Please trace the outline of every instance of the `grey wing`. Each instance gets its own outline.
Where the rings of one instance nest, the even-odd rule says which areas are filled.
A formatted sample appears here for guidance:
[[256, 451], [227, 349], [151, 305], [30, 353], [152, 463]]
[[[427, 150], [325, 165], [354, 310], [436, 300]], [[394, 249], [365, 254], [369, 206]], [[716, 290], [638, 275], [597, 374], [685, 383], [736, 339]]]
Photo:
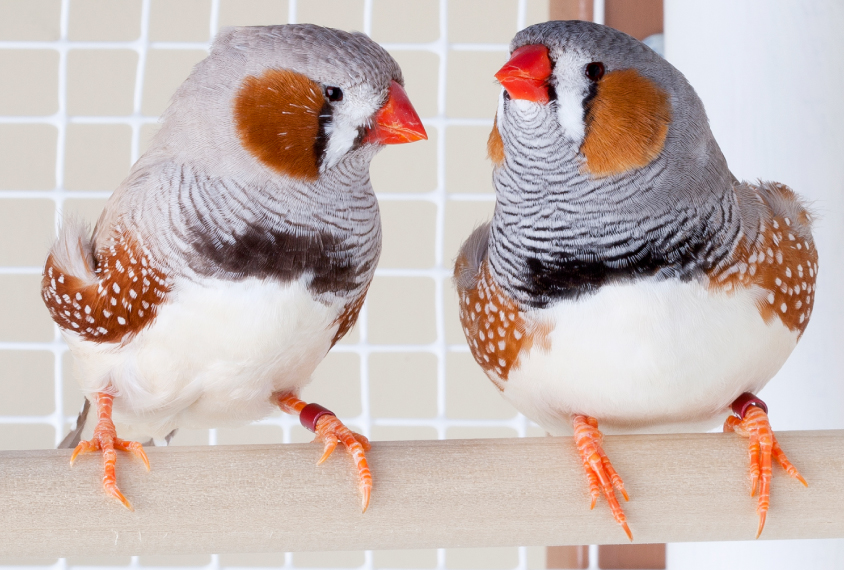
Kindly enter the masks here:
[[470, 290], [474, 289], [479, 278], [479, 273], [481, 265], [487, 257], [490, 231], [490, 223], [488, 222], [476, 228], [462, 245], [455, 264], [454, 279], [456, 287], [460, 291]]

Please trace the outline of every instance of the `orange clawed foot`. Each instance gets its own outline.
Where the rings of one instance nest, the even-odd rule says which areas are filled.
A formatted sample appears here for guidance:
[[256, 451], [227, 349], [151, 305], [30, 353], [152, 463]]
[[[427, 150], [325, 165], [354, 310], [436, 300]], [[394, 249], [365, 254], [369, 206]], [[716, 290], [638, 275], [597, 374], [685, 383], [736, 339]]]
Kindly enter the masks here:
[[286, 395], [277, 397], [276, 402], [283, 411], [293, 414], [298, 414], [302, 425], [316, 434], [315, 441], [321, 441], [324, 445], [324, 452], [317, 464], [323, 463], [332, 454], [338, 443], [342, 443], [354, 460], [358, 471], [359, 479], [359, 487], [362, 497], [362, 512], [366, 511], [369, 504], [372, 487], [372, 477], [365, 454], [371, 447], [367, 438], [348, 429], [332, 412], [317, 404], [306, 404], [294, 396]]
[[626, 501], [630, 500], [621, 479], [601, 447], [603, 435], [598, 428], [598, 423], [596, 419], [585, 415], [575, 415], [572, 419], [573, 423], [575, 442], [579, 452], [589, 481], [591, 498], [591, 505], [590, 509], [595, 507], [598, 498], [602, 490], [607, 499], [614, 518], [620, 524], [630, 540], [634, 539], [627, 523], [625, 514], [614, 493], [614, 487], [620, 491]]
[[149, 460], [140, 443], [119, 439], [116, 435], [116, 430], [111, 418], [113, 396], [100, 392], [97, 396], [98, 412], [98, 422], [91, 440], [79, 442], [70, 459], [71, 467], [79, 455], [99, 450], [102, 451], [104, 464], [103, 487], [106, 492], [117, 499], [130, 511], [135, 510], [117, 486], [115, 469], [117, 457], [116, 450], [126, 451], [131, 453], [143, 461], [147, 469], [150, 469]]
[[[770, 502], [770, 487], [772, 476], [772, 458], [776, 458], [785, 471], [792, 477], [800, 481], [805, 486], [809, 485], [790, 462], [780, 447], [772, 431], [766, 411], [752, 401], [750, 405], [745, 405], [741, 411], [744, 419], [734, 416], [728, 417], [724, 425], [724, 431], [734, 431], [740, 435], [749, 438], [749, 449], [751, 488], [751, 496], [755, 496], [758, 486], [759, 492], [757, 511], [759, 521], [756, 539], [760, 536], [764, 527]], [[739, 399], [732, 409], [736, 410]]]

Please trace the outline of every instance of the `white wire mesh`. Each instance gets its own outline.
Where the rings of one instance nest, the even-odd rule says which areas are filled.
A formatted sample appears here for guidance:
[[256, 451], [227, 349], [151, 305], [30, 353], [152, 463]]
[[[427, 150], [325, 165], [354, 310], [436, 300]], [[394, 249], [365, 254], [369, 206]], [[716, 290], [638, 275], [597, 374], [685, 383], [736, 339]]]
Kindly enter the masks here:
[[[392, 52], [411, 51], [431, 52], [439, 57], [437, 104], [437, 115], [422, 118], [427, 130], [437, 132], [437, 184], [434, 190], [424, 193], [377, 193], [382, 202], [411, 200], [428, 202], [436, 205], [435, 251], [436, 255], [434, 267], [429, 269], [380, 268], [375, 275], [389, 277], [429, 277], [435, 281], [436, 340], [428, 344], [412, 344], [374, 345], [367, 342], [367, 306], [362, 310], [358, 326], [359, 336], [356, 343], [336, 345], [334, 351], [358, 354], [360, 361], [361, 395], [361, 415], [344, 420], [369, 436], [373, 426], [406, 426], [434, 428], [439, 438], [444, 440], [448, 427], [508, 427], [524, 438], [531, 423], [520, 415], [505, 420], [465, 420], [449, 418], [446, 414], [446, 355], [450, 352], [467, 352], [466, 345], [446, 343], [443, 284], [447, 284], [451, 274], [451, 259], [443, 259], [446, 202], [451, 201], [493, 201], [492, 194], [446, 193], [446, 128], [450, 126], [492, 126], [492, 119], [463, 119], [446, 116], [446, 99], [449, 56], [452, 51], [500, 51], [504, 61], [508, 44], [448, 43], [448, 0], [439, 0], [439, 39], [429, 43], [390, 43], [383, 46]], [[139, 157], [142, 144], [142, 126], [156, 124], [158, 117], [144, 115], [142, 111], [147, 53], [152, 49], [179, 50], [206, 50], [209, 42], [162, 42], [149, 40], [151, 0], [141, 0], [140, 36], [135, 41], [72, 41], [68, 39], [70, 0], [61, 0], [60, 37], [57, 41], [0, 41], [0, 50], [55, 50], [59, 55], [58, 78], [58, 111], [49, 116], [0, 116], [0, 124], [49, 125], [58, 131], [55, 168], [55, 188], [51, 190], [0, 190], [0, 209], [4, 200], [20, 200], [51, 199], [55, 205], [55, 222], [58, 227], [66, 200], [80, 198], [107, 198], [111, 191], [69, 190], [65, 188], [65, 152], [68, 125], [128, 125], [131, 129], [131, 163]], [[68, 52], [73, 49], [98, 50], [132, 50], [137, 54], [132, 113], [124, 116], [70, 116], [67, 109]], [[369, 356], [379, 352], [412, 352], [433, 354], [437, 360], [437, 414], [426, 418], [372, 418], [370, 413]], [[54, 356], [55, 411], [46, 415], [0, 415], [0, 424], [48, 424], [55, 429], [56, 444], [63, 438], [68, 426], [75, 418], [64, 414], [63, 361], [67, 348], [56, 327], [51, 342], [0, 342], [0, 351], [50, 351]], [[291, 429], [298, 424], [295, 417], [279, 416], [262, 420], [261, 424], [279, 426], [284, 432], [284, 442], [291, 442]], [[0, 266], [0, 275], [40, 275], [42, 266]], [[220, 13], [220, 0], [211, 0], [209, 41], [217, 31]], [[372, 26], [373, 0], [364, 0], [363, 32], [370, 34]], [[517, 13], [510, 16], [516, 18], [518, 30], [525, 26], [528, 0], [519, 0]], [[288, 0], [288, 23], [296, 23], [298, 19], [298, 0]], [[527, 548], [519, 548], [517, 569], [527, 569]], [[445, 550], [438, 550], [436, 568], [447, 568]], [[362, 569], [373, 569], [373, 553], [365, 552]], [[216, 570], [221, 567], [219, 556], [214, 555], [205, 570]], [[41, 567], [62, 570], [71, 564], [61, 558], [56, 564]], [[295, 568], [292, 554], [286, 553], [283, 568]], [[141, 567], [138, 557], [132, 557], [129, 568]], [[216, 444], [216, 431], [210, 430], [209, 444]]]

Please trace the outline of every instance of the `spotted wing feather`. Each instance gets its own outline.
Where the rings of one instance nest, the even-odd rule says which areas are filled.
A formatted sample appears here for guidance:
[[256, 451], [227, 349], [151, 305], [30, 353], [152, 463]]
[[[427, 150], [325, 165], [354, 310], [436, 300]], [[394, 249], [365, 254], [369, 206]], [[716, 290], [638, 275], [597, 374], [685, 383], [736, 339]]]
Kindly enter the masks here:
[[745, 237], [738, 244], [732, 254], [709, 275], [711, 287], [729, 292], [738, 287], [755, 287], [761, 292], [757, 303], [761, 315], [767, 323], [776, 318], [791, 330], [802, 335], [812, 314], [818, 267], [818, 254], [811, 233], [812, 215], [803, 201], [787, 186], [772, 182], [762, 182], [758, 185], [742, 184], [735, 189], [745, 218], [749, 212], [754, 212], [753, 219], [743, 221], [746, 226]]
[[98, 342], [123, 342], [147, 326], [154, 318], [157, 308], [164, 300], [169, 287], [164, 273], [156, 267], [151, 255], [138, 238], [128, 231], [116, 226], [112, 242], [94, 252], [87, 228], [76, 222], [66, 220], [47, 260], [42, 280], [42, 297], [54, 321], [65, 331], [74, 333], [83, 339]]

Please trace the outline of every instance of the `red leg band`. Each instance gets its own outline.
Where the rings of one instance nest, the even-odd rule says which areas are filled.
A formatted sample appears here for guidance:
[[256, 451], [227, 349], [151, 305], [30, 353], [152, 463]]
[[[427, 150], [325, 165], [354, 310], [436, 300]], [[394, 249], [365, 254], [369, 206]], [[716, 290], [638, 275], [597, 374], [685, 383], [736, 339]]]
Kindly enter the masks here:
[[746, 412], [750, 406], [756, 406], [762, 409], [767, 415], [768, 411], [766, 404], [760, 399], [753, 394], [748, 392], [745, 392], [734, 401], [732, 405], [732, 410], [739, 418], [744, 419]]
[[316, 433], [316, 425], [318, 421], [322, 416], [329, 415], [335, 416], [335, 414], [321, 405], [314, 403], [306, 405], [300, 412], [299, 417], [301, 425], [310, 431]]

